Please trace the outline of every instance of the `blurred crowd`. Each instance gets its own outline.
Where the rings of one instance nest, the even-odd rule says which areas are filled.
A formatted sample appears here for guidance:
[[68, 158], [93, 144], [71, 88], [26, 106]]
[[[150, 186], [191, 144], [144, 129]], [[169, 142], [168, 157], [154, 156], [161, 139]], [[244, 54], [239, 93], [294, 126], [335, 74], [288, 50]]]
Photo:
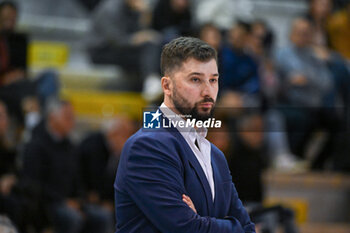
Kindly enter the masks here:
[[[224, 20], [225, 2], [230, 0], [211, 1], [205, 0], [155, 0], [150, 2], [142, 0], [95, 0], [91, 1], [78, 1], [90, 11], [92, 24], [91, 31], [84, 41], [87, 53], [93, 63], [115, 65], [123, 69], [128, 80], [134, 80], [132, 91], [140, 92], [145, 99], [159, 105], [161, 97], [159, 61], [161, 48], [166, 43], [179, 36], [195, 36], [205, 41], [217, 50], [220, 79], [220, 89], [217, 105], [216, 118], [223, 120], [223, 128], [209, 134], [210, 140], [224, 152], [231, 168], [233, 180], [243, 202], [247, 204], [262, 203], [264, 196], [262, 173], [266, 168], [295, 172], [309, 170], [350, 172], [350, 166], [350, 62], [350, 0], [309, 0], [307, 11], [295, 17], [289, 29], [289, 45], [277, 49], [275, 32], [266, 21], [259, 19], [244, 19]], [[16, 31], [16, 27], [19, 11], [18, 5], [11, 1], [1, 1], [0, 6], [0, 229], [6, 229], [10, 232], [47, 232], [48, 228], [58, 233], [97, 232], [106, 233], [113, 232], [114, 223], [113, 184], [121, 150], [126, 139], [135, 132], [137, 124], [125, 116], [118, 116], [102, 125], [100, 130], [86, 134], [78, 140], [72, 140], [71, 135], [75, 128], [76, 117], [71, 101], [60, 98], [59, 72], [52, 70], [44, 70], [33, 78], [27, 70], [26, 51], [30, 34]], [[285, 225], [285, 232], [296, 232], [290, 221], [294, 216], [287, 210], [278, 208], [271, 211], [278, 213], [277, 223]], [[255, 211], [257, 221], [263, 221]]]

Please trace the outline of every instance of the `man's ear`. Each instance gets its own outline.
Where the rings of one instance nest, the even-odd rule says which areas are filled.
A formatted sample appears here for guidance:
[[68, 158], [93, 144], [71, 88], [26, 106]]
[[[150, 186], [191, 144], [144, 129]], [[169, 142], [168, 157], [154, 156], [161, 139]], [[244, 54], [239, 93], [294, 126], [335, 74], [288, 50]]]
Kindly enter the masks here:
[[163, 76], [165, 77], [162, 77], [161, 81], [161, 85], [164, 93], [164, 95], [170, 96], [171, 95], [171, 91], [172, 87], [171, 89], [172, 82], [171, 78], [167, 76]]

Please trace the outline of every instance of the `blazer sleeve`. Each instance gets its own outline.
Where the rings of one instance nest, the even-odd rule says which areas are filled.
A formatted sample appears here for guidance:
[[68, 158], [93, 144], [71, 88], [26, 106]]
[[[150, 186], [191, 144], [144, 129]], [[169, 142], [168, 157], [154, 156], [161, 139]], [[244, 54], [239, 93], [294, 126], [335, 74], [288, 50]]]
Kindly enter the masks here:
[[125, 176], [126, 190], [143, 213], [152, 223], [158, 229], [162, 232], [183, 233], [218, 233], [245, 233], [240, 223], [235, 219], [219, 219], [201, 216], [196, 213], [182, 201], [182, 194], [186, 193], [183, 183], [182, 170], [182, 164], [180, 159], [177, 154], [175, 147], [171, 148], [175, 143], [167, 143], [158, 139], [146, 138], [136, 140], [128, 149], [127, 173]]
[[234, 220], [240, 222], [243, 228], [245, 233], [255, 233], [255, 224], [251, 221], [249, 216], [240, 199], [239, 199], [237, 191], [233, 183], [231, 183], [232, 193], [231, 204], [230, 202], [229, 216], [225, 218]]

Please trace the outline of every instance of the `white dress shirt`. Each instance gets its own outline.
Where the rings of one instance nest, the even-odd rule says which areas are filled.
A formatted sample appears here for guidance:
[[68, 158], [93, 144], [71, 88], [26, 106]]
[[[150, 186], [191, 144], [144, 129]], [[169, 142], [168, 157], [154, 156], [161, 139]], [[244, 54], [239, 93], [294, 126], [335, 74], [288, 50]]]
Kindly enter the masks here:
[[[213, 201], [215, 197], [215, 190], [213, 174], [211, 162], [211, 145], [209, 141], [205, 138], [207, 134], [207, 129], [204, 127], [196, 129], [192, 127], [184, 128], [180, 128], [178, 123], [176, 127], [184, 138], [188, 144], [195, 155], [203, 170], [205, 174], [211, 190]], [[175, 113], [162, 102], [160, 109], [164, 114], [167, 118], [173, 121], [185, 121], [184, 119]], [[195, 141], [197, 140], [198, 147], [196, 146]]]

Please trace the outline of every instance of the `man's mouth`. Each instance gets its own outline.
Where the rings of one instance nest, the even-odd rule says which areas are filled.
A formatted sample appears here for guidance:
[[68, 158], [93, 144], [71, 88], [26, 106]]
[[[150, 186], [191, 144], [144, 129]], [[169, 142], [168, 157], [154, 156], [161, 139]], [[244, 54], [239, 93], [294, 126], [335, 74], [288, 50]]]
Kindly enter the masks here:
[[213, 103], [209, 102], [203, 102], [205, 103], [201, 103], [200, 106], [204, 108], [211, 108], [213, 105]]

